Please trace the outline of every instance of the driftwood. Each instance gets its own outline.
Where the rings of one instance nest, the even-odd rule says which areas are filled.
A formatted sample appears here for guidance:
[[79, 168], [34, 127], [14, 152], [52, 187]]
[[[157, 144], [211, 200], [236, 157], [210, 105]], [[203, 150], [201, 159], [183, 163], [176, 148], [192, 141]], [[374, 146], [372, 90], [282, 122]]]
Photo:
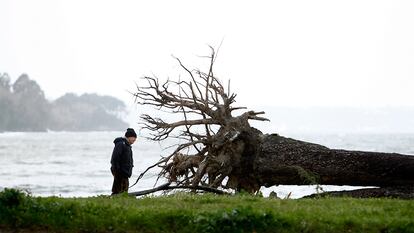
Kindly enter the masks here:
[[137, 180], [141, 179], [147, 171], [155, 167], [162, 167], [159, 178], [163, 177], [178, 187], [190, 187], [229, 188], [237, 191], [244, 190], [251, 193], [258, 191], [260, 187], [287, 184], [297, 185], [308, 184], [321, 184], [388, 187], [401, 186], [414, 187], [414, 156], [386, 153], [351, 151], [332, 149], [319, 145], [283, 137], [276, 134], [266, 135], [249, 125], [249, 120], [269, 121], [262, 111], [242, 111], [247, 108], [234, 106], [236, 95], [230, 91], [230, 82], [226, 87], [213, 73], [213, 66], [217, 55], [213, 48], [209, 58], [209, 66], [206, 72], [196, 69], [189, 69], [178, 59], [176, 59], [188, 78], [182, 77], [176, 81], [170, 80], [161, 83], [156, 77], [143, 77], [144, 85], [137, 85], [136, 100], [139, 104], [152, 106], [164, 112], [168, 111], [174, 115], [181, 114], [183, 119], [173, 122], [168, 122], [163, 119], [146, 114], [142, 115], [143, 129], [149, 131], [151, 140], [161, 141], [167, 138], [179, 138], [181, 143], [177, 144], [174, 152], [164, 157], [141, 174]]

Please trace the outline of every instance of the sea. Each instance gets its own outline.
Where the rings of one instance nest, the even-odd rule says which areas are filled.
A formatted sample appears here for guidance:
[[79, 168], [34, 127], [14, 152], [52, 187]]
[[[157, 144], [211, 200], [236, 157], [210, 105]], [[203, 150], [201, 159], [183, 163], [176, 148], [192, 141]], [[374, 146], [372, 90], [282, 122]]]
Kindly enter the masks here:
[[[113, 178], [110, 171], [110, 159], [113, 147], [114, 138], [122, 136], [123, 132], [22, 132], [14, 133], [0, 133], [0, 190], [7, 188], [17, 188], [25, 191], [35, 196], [88, 197], [102, 195], [110, 195]], [[353, 150], [392, 152], [414, 155], [414, 134], [348, 134], [289, 133], [281, 135], [323, 145], [331, 148]], [[133, 148], [135, 168], [129, 184], [134, 184], [138, 175], [161, 158], [171, 152], [170, 146], [173, 142], [158, 143], [139, 137]], [[293, 186], [281, 185], [272, 187], [260, 189], [265, 197], [273, 190], [281, 198], [298, 198], [318, 192], [340, 190], [351, 190], [361, 187], [343, 186]], [[158, 169], [150, 172], [134, 186], [130, 188], [130, 192], [153, 188], [156, 182]], [[161, 180], [157, 184], [161, 184], [165, 181]]]

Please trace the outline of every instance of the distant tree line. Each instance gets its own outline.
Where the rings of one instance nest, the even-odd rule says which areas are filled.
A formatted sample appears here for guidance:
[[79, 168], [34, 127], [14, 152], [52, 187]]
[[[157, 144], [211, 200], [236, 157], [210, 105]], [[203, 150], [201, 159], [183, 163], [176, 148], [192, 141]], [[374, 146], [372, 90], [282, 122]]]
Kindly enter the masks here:
[[120, 100], [110, 96], [102, 96], [95, 94], [84, 94], [80, 96], [72, 93], [68, 93], [54, 101], [49, 101], [45, 98], [45, 94], [39, 85], [25, 74], [23, 74], [12, 84], [9, 75], [5, 73], [0, 73], [0, 131], [44, 131], [48, 130], [57, 131], [80, 131], [103, 130], [118, 130], [126, 128], [127, 124], [119, 117], [126, 112], [126, 105]]

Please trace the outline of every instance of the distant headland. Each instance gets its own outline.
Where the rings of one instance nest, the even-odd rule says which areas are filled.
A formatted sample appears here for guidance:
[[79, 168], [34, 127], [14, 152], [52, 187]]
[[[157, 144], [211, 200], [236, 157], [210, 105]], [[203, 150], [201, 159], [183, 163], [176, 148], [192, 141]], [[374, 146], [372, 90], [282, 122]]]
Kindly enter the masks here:
[[68, 93], [53, 101], [47, 100], [43, 91], [36, 81], [30, 79], [27, 74], [22, 74], [12, 85], [9, 76], [5, 73], [0, 73], [0, 132], [9, 131], [18, 131], [22, 132], [31, 131], [45, 131], [49, 130], [56, 131], [102, 131], [123, 129], [127, 127], [127, 123], [122, 120], [121, 116], [126, 114], [126, 105], [120, 100], [111, 96], [103, 96], [95, 94], [87, 94], [77, 95], [72, 93]]

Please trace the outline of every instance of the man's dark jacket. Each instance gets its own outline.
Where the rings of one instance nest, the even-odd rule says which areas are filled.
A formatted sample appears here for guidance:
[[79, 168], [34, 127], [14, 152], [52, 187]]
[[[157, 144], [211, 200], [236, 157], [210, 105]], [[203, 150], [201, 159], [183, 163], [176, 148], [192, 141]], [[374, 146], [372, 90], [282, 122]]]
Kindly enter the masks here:
[[127, 178], [131, 177], [132, 173], [133, 163], [133, 159], [131, 146], [128, 142], [126, 138], [119, 137], [114, 140], [115, 147], [114, 148], [111, 159], [111, 166], [112, 164], [111, 170], [125, 178]]

